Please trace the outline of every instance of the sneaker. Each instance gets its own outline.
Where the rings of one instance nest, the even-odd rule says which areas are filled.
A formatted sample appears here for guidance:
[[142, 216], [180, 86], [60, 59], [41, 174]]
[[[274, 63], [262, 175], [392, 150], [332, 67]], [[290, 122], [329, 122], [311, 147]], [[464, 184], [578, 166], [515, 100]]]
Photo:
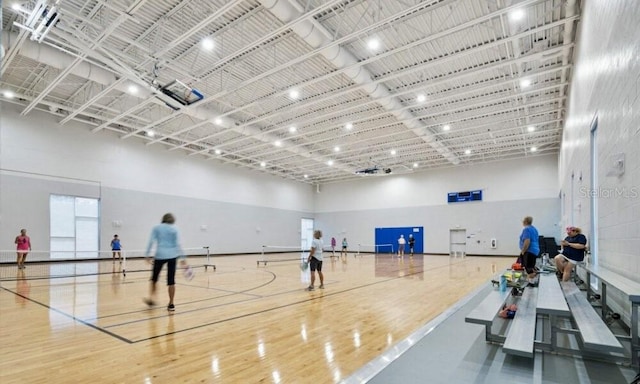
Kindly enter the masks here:
[[312, 286], [310, 286], [305, 290], [310, 291], [314, 291], [314, 287]]
[[319, 289], [324, 289], [324, 285], [322, 283], [319, 287]]
[[144, 297], [143, 302], [146, 304], [150, 307], [155, 306], [155, 302], [151, 299], [149, 298], [145, 298]]
[[174, 304], [169, 304], [167, 308], [167, 310], [171, 312], [175, 311], [175, 307]]

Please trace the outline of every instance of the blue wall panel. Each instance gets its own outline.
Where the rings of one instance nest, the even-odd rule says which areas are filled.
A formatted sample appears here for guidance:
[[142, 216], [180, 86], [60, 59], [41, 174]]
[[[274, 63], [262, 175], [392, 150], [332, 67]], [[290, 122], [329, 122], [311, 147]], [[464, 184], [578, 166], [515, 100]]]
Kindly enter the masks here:
[[[398, 239], [400, 235], [404, 235], [405, 239], [409, 238], [409, 234], [413, 234], [413, 236], [416, 240], [414, 248], [414, 253], [420, 254], [424, 253], [424, 234], [423, 227], [396, 227], [392, 228], [375, 228], [375, 244], [379, 245], [382, 244], [393, 244], [393, 249], [396, 253], [398, 249]], [[380, 247], [380, 252], [388, 252], [390, 251], [389, 247]], [[405, 254], [409, 254], [408, 240], [405, 249]]]

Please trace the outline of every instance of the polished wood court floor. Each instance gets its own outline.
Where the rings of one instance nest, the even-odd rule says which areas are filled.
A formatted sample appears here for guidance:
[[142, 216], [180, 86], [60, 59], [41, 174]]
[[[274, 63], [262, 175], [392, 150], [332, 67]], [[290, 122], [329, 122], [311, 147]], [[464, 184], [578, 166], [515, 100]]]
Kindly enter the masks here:
[[[359, 258], [350, 253], [345, 259], [324, 257], [325, 289], [307, 292], [308, 274], [301, 272], [296, 261], [270, 262], [256, 266], [259, 256], [251, 255], [218, 257], [211, 259], [217, 268], [204, 271], [204, 259], [192, 258], [190, 262], [197, 266], [195, 279], [188, 281], [177, 275], [176, 312], [167, 313], [165, 281], [160, 282], [162, 305], [150, 309], [141, 302], [148, 289], [149, 266], [141, 260], [128, 261], [124, 277], [119, 264], [107, 261], [61, 265], [35, 264], [22, 271], [13, 266], [2, 266], [0, 285], [0, 377], [1, 383], [290, 383], [338, 383], [484, 283], [499, 269], [506, 267], [512, 258], [482, 257], [451, 258], [447, 256], [418, 255], [401, 259], [386, 255], [366, 254]], [[87, 275], [71, 277], [46, 277], [70, 271]], [[291, 258], [293, 254], [269, 255], [270, 260]]]

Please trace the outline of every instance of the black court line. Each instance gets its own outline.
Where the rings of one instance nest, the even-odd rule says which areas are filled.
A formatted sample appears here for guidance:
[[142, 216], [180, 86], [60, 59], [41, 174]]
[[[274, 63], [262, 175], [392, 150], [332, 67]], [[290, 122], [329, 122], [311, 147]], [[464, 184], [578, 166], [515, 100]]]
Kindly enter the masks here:
[[[268, 295], [257, 295], [253, 298], [249, 298], [225, 303], [206, 306], [171, 314], [171, 316], [175, 316], [183, 314], [187, 314], [240, 303], [243, 303], [257, 299], [266, 298], [289, 294], [295, 292], [300, 292], [300, 289], [291, 289], [293, 290], [284, 291]], [[420, 274], [425, 272], [439, 269], [449, 267], [450, 263], [446, 265], [426, 269], [416, 270], [415, 272], [401, 276], [396, 276], [368, 284], [359, 286], [329, 294], [330, 295], [347, 292], [357, 289], [398, 279], [403, 279], [409, 276]], [[276, 275], [269, 271], [265, 271], [273, 274], [274, 277], [271, 281], [256, 287], [228, 295], [186, 302], [184, 305], [206, 301], [216, 300], [222, 297], [226, 297], [247, 292], [247, 291], [260, 288], [269, 284], [275, 280]], [[150, 319], [158, 319], [168, 316], [166, 314], [150, 318], [141, 319], [105, 326], [105, 328], [113, 328], [146, 321]], [[177, 333], [198, 328], [202, 326], [197, 326], [192, 328], [188, 328], [184, 330], [175, 331], [172, 333]], [[142, 310], [145, 311], [159, 309], [159, 307]], [[291, 304], [280, 307], [274, 307], [274, 309], [286, 307]], [[260, 312], [255, 312], [255, 314], [259, 314], [269, 310], [265, 310]], [[210, 324], [218, 324], [225, 320], [212, 323]], [[137, 313], [142, 311], [133, 311], [127, 313]], [[237, 319], [242, 317], [234, 317], [229, 320]], [[463, 260], [453, 264], [461, 263], [467, 260]], [[247, 314], [243, 316], [249, 316], [252, 314]], [[400, 268], [395, 271], [400, 271]]]
[[[214, 288], [205, 288], [207, 289], [220, 291], [229, 293], [226, 295], [218, 296], [214, 298], [208, 298], [190, 301], [182, 303], [181, 305], [184, 305], [214, 300], [221, 298], [242, 294], [252, 296], [252, 300], [256, 298], [261, 298], [265, 295], [250, 294], [246, 292], [261, 288], [272, 283], [276, 279], [276, 275], [272, 272], [268, 271], [263, 271], [270, 273], [272, 276], [271, 280], [257, 286], [249, 288], [245, 290], [237, 292]], [[115, 317], [142, 312], [145, 312], [149, 310], [149, 307], [144, 309], [126, 312], [123, 312], [116, 314], [107, 315], [89, 319], [90, 320], [98, 320], [113, 317]], [[136, 320], [130, 322], [120, 323], [107, 326], [109, 327], [114, 327], [138, 322], [141, 320]], [[220, 304], [215, 306], [209, 307], [205, 308], [211, 308], [215, 307], [220, 306]], [[238, 302], [242, 302], [250, 300], [250, 299], [238, 301]], [[187, 286], [195, 287], [191, 285]], [[185, 284], [179, 284], [182, 285], [187, 285]], [[241, 270], [245, 270], [244, 268]]]
[[[132, 340], [81, 319], [45, 304], [24, 296], [4, 287], [0, 286], [2, 290], [6, 291], [57, 313], [126, 343], [133, 344], [155, 339], [161, 337], [189, 331], [239, 319], [262, 314], [273, 311], [305, 303], [323, 298], [326, 296], [333, 296], [360, 289], [384, 283], [398, 279], [404, 279], [408, 276], [414, 275], [428, 271], [449, 267], [451, 264], [432, 268], [427, 270], [423, 269], [403, 276], [398, 276], [367, 284], [358, 286], [335, 292], [270, 308], [254, 312], [206, 323], [200, 325], [136, 340]], [[274, 276], [270, 281], [257, 287], [246, 290], [238, 293], [243, 293], [270, 284], [276, 279], [276, 275], [270, 271], [264, 271], [270, 273]], [[300, 291], [297, 289], [264, 296], [261, 297], [271, 297]], [[175, 313], [155, 317], [151, 319], [163, 318], [169, 316], [175, 316]], [[145, 312], [154, 309], [145, 309], [145, 310], [129, 312], [134, 313]], [[203, 310], [203, 308], [198, 308], [184, 313], [199, 311]], [[219, 304], [214, 307], [233, 304], [234, 303], [226, 303], [224, 304]], [[204, 299], [191, 302], [198, 302], [212, 299]], [[146, 319], [138, 320], [133, 322], [146, 321], [150, 319]], [[454, 264], [459, 264], [467, 261], [466, 259]], [[254, 299], [247, 299], [238, 302], [250, 301]], [[120, 325], [125, 325], [130, 323], [124, 323]], [[112, 327], [119, 326], [114, 324]]]
[[4, 287], [0, 286], [0, 289], [6, 291], [47, 309], [54, 312], [78, 322], [84, 325], [104, 333], [126, 343], [131, 344], [135, 342], [115, 333], [109, 331], [93, 324], [87, 322], [81, 319], [45, 304], [13, 291]]
[[[334, 296], [348, 292], [372, 286], [399, 279], [404, 279], [408, 276], [448, 267], [452, 264], [449, 264], [428, 269], [427, 270], [423, 269], [407, 275], [394, 277], [379, 281], [327, 294], [286, 304], [279, 306], [241, 315], [206, 323], [183, 329], [153, 336], [148, 338], [133, 340], [132, 343], [137, 343], [152, 340], [161, 337], [176, 334], [210, 326], [244, 318], [258, 315], [277, 310], [294, 306], [323, 298], [329, 296]], [[268, 297], [279, 295], [283, 293], [279, 293], [277, 294], [265, 296]], [[175, 314], [171, 315], [165, 315], [160, 317], [175, 316]], [[466, 260], [463, 260], [455, 264], [466, 262]]]

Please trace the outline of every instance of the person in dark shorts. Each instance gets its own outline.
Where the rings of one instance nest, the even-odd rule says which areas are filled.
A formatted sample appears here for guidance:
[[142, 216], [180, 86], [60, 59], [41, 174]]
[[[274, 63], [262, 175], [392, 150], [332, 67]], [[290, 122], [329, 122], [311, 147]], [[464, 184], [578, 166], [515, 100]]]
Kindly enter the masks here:
[[121, 253], [121, 245], [120, 240], [117, 234], [115, 234], [114, 237], [111, 242], [112, 254], [113, 260], [115, 263], [116, 255], [120, 261], [121, 262], [122, 262]]
[[322, 233], [320, 230], [315, 230], [314, 233], [314, 239], [313, 239], [308, 259], [308, 261], [310, 268], [311, 281], [309, 287], [306, 289], [309, 291], [313, 291], [315, 282], [315, 274], [317, 270], [320, 281], [319, 289], [324, 289], [324, 283], [323, 285], [324, 277], [322, 271], [323, 253], [322, 255], [323, 250]]
[[346, 236], [342, 241], [342, 245], [341, 256], [343, 256], [346, 258], [347, 256], [348, 244]]
[[408, 243], [410, 252], [410, 256], [413, 256], [414, 254], [415, 239], [413, 235], [414, 234], [409, 234]]
[[523, 266], [527, 272], [528, 282], [531, 284], [535, 284], [534, 280], [537, 274], [537, 271], [535, 266], [537, 258], [540, 252], [539, 243], [539, 237], [537, 229], [532, 225], [533, 219], [530, 215], [523, 219], [523, 229], [521, 233], [519, 241], [520, 251], [520, 256]]
[[563, 281], [569, 281], [573, 269], [578, 262], [582, 262], [584, 260], [587, 241], [580, 228], [571, 226], [567, 228], [567, 237], [561, 242], [562, 250], [554, 259], [559, 277], [561, 277]]
[[169, 303], [167, 309], [171, 312], [175, 310], [174, 302], [175, 290], [175, 278], [177, 259], [181, 257], [181, 267], [187, 267], [185, 256], [179, 242], [178, 232], [174, 225], [175, 219], [171, 213], [167, 213], [162, 218], [161, 224], [155, 226], [152, 231], [146, 250], [145, 255], [149, 255], [154, 243], [156, 244], [156, 250], [153, 262], [153, 270], [150, 285], [150, 292], [149, 297], [144, 299], [145, 303], [150, 306], [155, 306], [156, 286], [161, 271], [164, 264], [167, 264], [167, 282], [169, 299]]

